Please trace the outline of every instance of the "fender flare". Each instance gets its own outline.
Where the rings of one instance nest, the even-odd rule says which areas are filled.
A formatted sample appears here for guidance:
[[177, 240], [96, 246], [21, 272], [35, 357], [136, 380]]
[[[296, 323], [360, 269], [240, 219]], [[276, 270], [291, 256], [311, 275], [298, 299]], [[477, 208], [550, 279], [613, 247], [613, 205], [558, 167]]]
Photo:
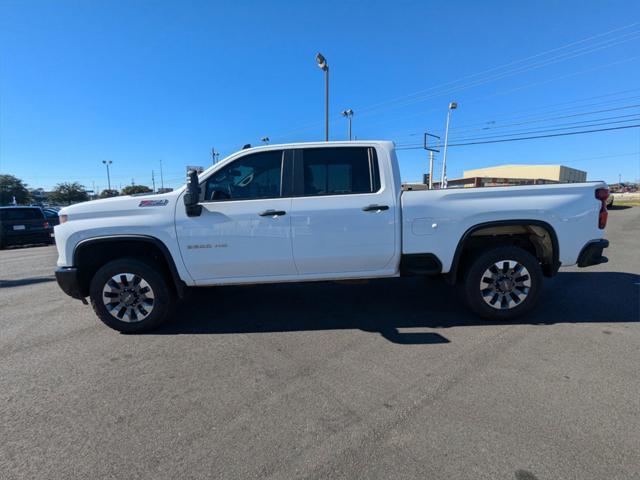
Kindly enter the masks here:
[[555, 230], [549, 223], [539, 220], [521, 219], [515, 220], [503, 220], [484, 222], [473, 226], [467, 229], [460, 239], [457, 245], [449, 272], [445, 274], [445, 280], [452, 285], [456, 283], [458, 271], [463, 249], [466, 242], [476, 231], [493, 227], [521, 225], [532, 225], [540, 227], [546, 230], [549, 234], [552, 245], [552, 263], [549, 265], [543, 265], [543, 270], [546, 276], [552, 276], [556, 274], [560, 266], [559, 255], [559, 244]]
[[162, 241], [155, 237], [146, 235], [125, 234], [123, 235], [113, 235], [94, 237], [82, 240], [75, 245], [72, 257], [74, 266], [78, 267], [78, 250], [82, 247], [90, 246], [95, 244], [108, 243], [122, 241], [134, 241], [142, 243], [151, 243], [159, 249], [163, 256], [167, 264], [179, 298], [183, 298], [187, 287], [186, 283], [182, 280], [179, 274], [173, 258], [167, 246]]

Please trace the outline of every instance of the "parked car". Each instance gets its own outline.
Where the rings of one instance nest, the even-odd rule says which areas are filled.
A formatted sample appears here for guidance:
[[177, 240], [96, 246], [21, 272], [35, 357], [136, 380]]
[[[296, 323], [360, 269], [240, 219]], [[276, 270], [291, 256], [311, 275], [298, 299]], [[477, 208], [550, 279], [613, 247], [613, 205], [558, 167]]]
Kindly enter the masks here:
[[97, 315], [106, 325], [123, 332], [139, 332], [156, 327], [168, 318], [177, 297], [183, 297], [186, 287], [210, 287], [219, 285], [393, 277], [408, 275], [443, 275], [450, 284], [460, 283], [469, 307], [480, 316], [505, 321], [532, 311], [542, 290], [543, 276], [554, 276], [561, 265], [591, 266], [608, 261], [602, 254], [609, 242], [603, 238], [607, 219], [606, 200], [609, 192], [604, 182], [500, 187], [488, 189], [455, 189], [402, 191], [398, 164], [393, 143], [382, 141], [272, 145], [242, 150], [200, 174], [190, 171], [187, 186], [169, 193], [143, 196], [123, 196], [73, 205], [60, 210], [60, 224], [55, 228], [59, 257], [56, 278], [64, 292], [85, 302], [88, 296]]
[[0, 248], [4, 248], [11, 245], [16, 245], [52, 243], [52, 238], [53, 230], [41, 207], [34, 206], [9, 206], [7, 207], [0, 207]]
[[59, 220], [59, 208], [51, 207], [45, 207], [47, 208], [43, 208], [43, 210], [44, 214], [52, 228], [60, 223]]

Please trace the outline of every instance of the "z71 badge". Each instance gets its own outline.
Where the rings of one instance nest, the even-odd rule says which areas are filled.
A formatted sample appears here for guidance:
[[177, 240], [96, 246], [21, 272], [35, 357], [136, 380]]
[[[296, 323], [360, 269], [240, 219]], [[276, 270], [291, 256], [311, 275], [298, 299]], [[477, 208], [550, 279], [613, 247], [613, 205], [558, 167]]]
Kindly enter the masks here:
[[170, 202], [166, 199], [162, 199], [164, 200], [144, 200], [140, 201], [139, 207], [148, 207], [161, 206], [165, 206]]

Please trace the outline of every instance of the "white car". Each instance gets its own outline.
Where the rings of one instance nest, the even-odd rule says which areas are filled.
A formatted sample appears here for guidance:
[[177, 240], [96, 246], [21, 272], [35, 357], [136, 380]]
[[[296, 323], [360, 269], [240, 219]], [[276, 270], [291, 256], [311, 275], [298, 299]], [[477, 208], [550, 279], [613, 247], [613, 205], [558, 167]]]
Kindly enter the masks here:
[[85, 302], [88, 296], [97, 315], [107, 325], [122, 332], [139, 332], [154, 328], [167, 319], [175, 303], [189, 287], [213, 287], [221, 285], [395, 277], [407, 275], [444, 275], [449, 284], [462, 283], [469, 308], [484, 317], [507, 320], [532, 310], [540, 293], [544, 276], [553, 276], [561, 265], [589, 266], [608, 261], [601, 253], [609, 244], [604, 235], [608, 189], [604, 182], [484, 188], [402, 191], [398, 163], [392, 141], [356, 141], [271, 145], [239, 151], [199, 175], [190, 171], [187, 186], [166, 194], [116, 197], [73, 205], [60, 210], [60, 224], [54, 228], [58, 251], [57, 281], [66, 293]]

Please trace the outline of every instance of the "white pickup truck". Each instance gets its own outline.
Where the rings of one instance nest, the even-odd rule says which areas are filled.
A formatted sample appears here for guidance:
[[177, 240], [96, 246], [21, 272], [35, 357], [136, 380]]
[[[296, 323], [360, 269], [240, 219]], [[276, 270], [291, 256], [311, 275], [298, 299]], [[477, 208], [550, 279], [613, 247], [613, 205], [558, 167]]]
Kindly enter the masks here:
[[90, 302], [103, 323], [122, 332], [139, 332], [155, 328], [169, 317], [173, 307], [188, 287], [212, 287], [222, 285], [335, 280], [443, 274], [450, 284], [461, 283], [468, 306], [482, 317], [507, 320], [532, 310], [541, 291], [543, 276], [553, 276], [562, 265], [590, 266], [608, 261], [601, 253], [609, 244], [604, 235], [608, 189], [603, 182], [482, 188], [403, 191], [393, 142], [383, 141], [358, 141], [271, 145], [239, 151], [200, 174], [189, 172], [187, 186], [169, 193], [118, 197], [78, 204], [62, 209], [55, 235], [59, 255], [56, 275], [59, 285], [69, 296]]

